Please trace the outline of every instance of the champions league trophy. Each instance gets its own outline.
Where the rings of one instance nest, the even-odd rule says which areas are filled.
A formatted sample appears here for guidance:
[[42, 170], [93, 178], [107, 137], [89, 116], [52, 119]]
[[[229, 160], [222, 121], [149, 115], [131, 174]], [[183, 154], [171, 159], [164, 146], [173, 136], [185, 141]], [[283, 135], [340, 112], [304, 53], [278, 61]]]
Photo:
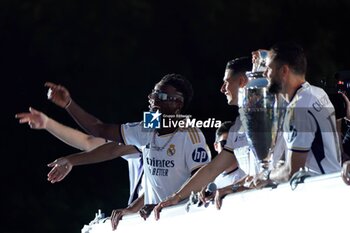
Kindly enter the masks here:
[[274, 143], [277, 129], [277, 112], [275, 96], [267, 91], [269, 83], [267, 78], [262, 75], [266, 69], [266, 59], [268, 54], [268, 50], [258, 50], [257, 59], [253, 60], [253, 67], [251, 73], [250, 71], [246, 73], [249, 80], [245, 88], [241, 90], [239, 95], [241, 121], [248, 135], [249, 141], [254, 148], [257, 159], [259, 162], [259, 168], [261, 172], [264, 169], [268, 169], [270, 165], [271, 149]]

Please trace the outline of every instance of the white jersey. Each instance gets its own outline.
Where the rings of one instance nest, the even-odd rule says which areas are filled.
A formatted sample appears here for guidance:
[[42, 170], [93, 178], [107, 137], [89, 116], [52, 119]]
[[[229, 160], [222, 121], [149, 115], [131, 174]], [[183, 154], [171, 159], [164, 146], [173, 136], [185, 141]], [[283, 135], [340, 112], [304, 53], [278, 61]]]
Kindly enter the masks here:
[[143, 176], [143, 165], [142, 155], [141, 151], [140, 153], [129, 154], [121, 157], [128, 161], [129, 179], [130, 194], [128, 204], [132, 203], [137, 197], [143, 194], [143, 188], [141, 182], [141, 180]]
[[253, 175], [257, 174], [258, 170], [258, 163], [255, 155], [253, 146], [249, 143], [248, 138], [245, 131], [240, 118], [238, 114], [234, 122], [234, 123], [229, 130], [226, 146], [225, 144], [224, 149], [227, 151], [233, 153], [237, 160], [240, 168], [245, 172], [245, 174]]
[[179, 190], [182, 185], [190, 178], [191, 172], [207, 163], [211, 160], [211, 155], [206, 143], [204, 136], [200, 130], [196, 128], [180, 128], [173, 133], [159, 136], [157, 132], [153, 129], [145, 129], [142, 122], [123, 124], [121, 127], [121, 134], [125, 144], [134, 145], [142, 149], [144, 165], [145, 186], [144, 189], [145, 204], [155, 204], [166, 199], [169, 196]]
[[323, 89], [311, 85], [306, 81], [297, 91], [291, 102], [287, 105], [283, 125], [283, 136], [288, 150], [298, 152], [307, 152], [308, 154], [306, 166], [309, 170], [321, 174], [330, 173], [340, 171], [340, 146], [335, 123], [335, 111], [333, 106], [327, 95]]
[[223, 188], [236, 182], [247, 175], [246, 174], [240, 167], [238, 167], [232, 171], [227, 173], [225, 172], [224, 172], [217, 176], [215, 180], [214, 181], [218, 189]]

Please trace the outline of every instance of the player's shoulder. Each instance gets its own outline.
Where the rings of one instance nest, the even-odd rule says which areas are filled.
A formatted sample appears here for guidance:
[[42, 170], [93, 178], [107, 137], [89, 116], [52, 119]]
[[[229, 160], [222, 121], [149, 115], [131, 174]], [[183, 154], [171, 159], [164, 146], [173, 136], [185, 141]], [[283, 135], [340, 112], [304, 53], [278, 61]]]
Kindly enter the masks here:
[[185, 128], [179, 128], [179, 132], [185, 134], [187, 139], [189, 139], [189, 140], [192, 144], [196, 144], [205, 143], [205, 139], [203, 134], [201, 130], [199, 128], [193, 127], [187, 127]]

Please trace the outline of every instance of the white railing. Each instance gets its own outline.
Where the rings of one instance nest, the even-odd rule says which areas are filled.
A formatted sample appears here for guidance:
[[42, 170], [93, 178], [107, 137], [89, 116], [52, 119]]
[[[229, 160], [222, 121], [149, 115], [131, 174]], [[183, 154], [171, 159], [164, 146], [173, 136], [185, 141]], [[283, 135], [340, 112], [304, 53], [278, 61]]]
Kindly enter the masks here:
[[[180, 233], [191, 232], [196, 232], [201, 233], [206, 232], [217, 233], [214, 231], [231, 232], [266, 232], [270, 233], [297, 232], [350, 232], [350, 217], [349, 213], [350, 207], [350, 186], [345, 185], [338, 173], [304, 179], [304, 183], [298, 185], [294, 191], [288, 183], [283, 184], [274, 189], [268, 188], [260, 190], [253, 190], [229, 195], [224, 198], [223, 205], [221, 210], [216, 210], [214, 205], [210, 205], [206, 208], [202, 207], [191, 206], [189, 212], [185, 211], [186, 203], [171, 207], [162, 210], [160, 220], [155, 221], [153, 214], [145, 221], [137, 214], [126, 216], [120, 221], [117, 231], [118, 233], [157, 232], [167, 233], [174, 232]], [[82, 229], [82, 233], [112, 233], [110, 219], [106, 219], [97, 224], [87, 225]]]

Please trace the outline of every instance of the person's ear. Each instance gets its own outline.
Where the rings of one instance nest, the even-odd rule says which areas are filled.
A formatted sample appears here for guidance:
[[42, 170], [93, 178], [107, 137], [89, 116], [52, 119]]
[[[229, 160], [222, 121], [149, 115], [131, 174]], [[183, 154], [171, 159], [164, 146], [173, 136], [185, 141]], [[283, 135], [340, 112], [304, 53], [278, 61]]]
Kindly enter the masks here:
[[291, 71], [289, 66], [285, 64], [285, 65], [282, 66], [280, 70], [281, 74], [282, 72], [283, 77], [287, 76], [289, 73]]
[[240, 80], [239, 87], [242, 88], [246, 86], [249, 80], [248, 80], [247, 76], [243, 74], [243, 75], [240, 76]]
[[214, 145], [213, 143], [215, 151], [218, 151], [218, 143], [216, 142], [214, 142]]
[[184, 103], [180, 101], [175, 102], [177, 103], [177, 109], [176, 112], [177, 110], [179, 115], [180, 111], [181, 113], [184, 106]]

